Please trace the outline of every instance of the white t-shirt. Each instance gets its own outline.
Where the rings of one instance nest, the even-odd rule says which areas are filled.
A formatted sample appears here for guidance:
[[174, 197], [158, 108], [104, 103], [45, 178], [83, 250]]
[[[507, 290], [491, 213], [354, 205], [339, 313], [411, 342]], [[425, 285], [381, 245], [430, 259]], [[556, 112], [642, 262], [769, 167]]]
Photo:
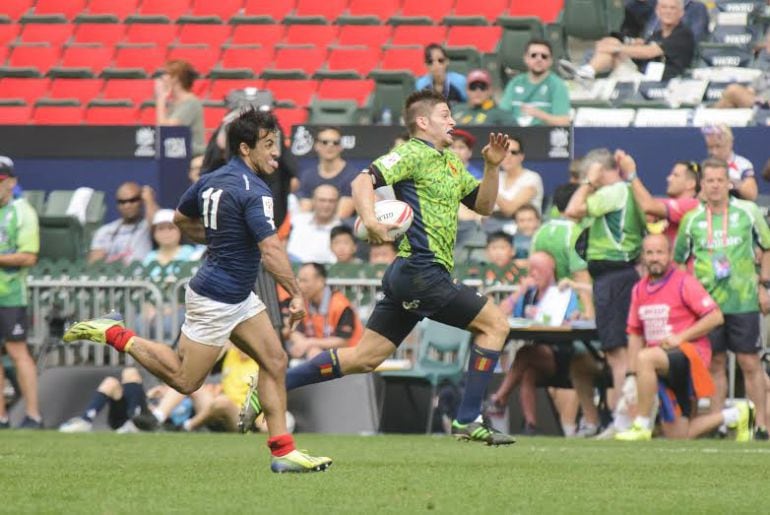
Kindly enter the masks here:
[[730, 181], [736, 186], [738, 185], [746, 179], [755, 176], [753, 164], [746, 158], [734, 153], [728, 161], [728, 169]]
[[[506, 188], [505, 181], [506, 172], [501, 171], [499, 178], [499, 189], [498, 196], [506, 200], [510, 200], [517, 196], [525, 187], [534, 187], [536, 194], [529, 203], [541, 214], [544, 191], [542, 180], [538, 173], [527, 169], [524, 169], [521, 175], [510, 186]], [[494, 211], [500, 211], [499, 206], [495, 205]]]
[[136, 261], [143, 261], [146, 256], [152, 249], [150, 229], [149, 225], [145, 219], [133, 224], [127, 224], [120, 218], [99, 228], [94, 235], [91, 244], [91, 250], [103, 250], [107, 253], [103, 259], [107, 262], [121, 261], [126, 264]]
[[331, 229], [340, 224], [339, 219], [334, 219], [327, 224], [318, 224], [314, 219], [313, 212], [302, 212], [292, 215], [292, 227], [287, 246], [287, 252], [291, 257], [304, 263], [315, 262], [324, 264], [336, 262], [336, 258], [330, 247], [330, 237]]

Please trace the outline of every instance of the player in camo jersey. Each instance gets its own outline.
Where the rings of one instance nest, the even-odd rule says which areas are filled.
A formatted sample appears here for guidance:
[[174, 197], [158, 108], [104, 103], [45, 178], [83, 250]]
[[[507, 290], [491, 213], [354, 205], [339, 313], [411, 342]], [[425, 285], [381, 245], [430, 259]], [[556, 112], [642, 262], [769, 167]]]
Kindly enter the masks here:
[[[694, 256], [694, 274], [724, 313], [724, 324], [709, 334], [713, 353], [710, 371], [715, 380], [716, 390], [712, 411], [722, 410], [727, 390], [726, 365], [726, 350], [733, 351], [743, 372], [746, 392], [756, 407], [756, 438], [767, 439], [764, 375], [759, 356], [761, 346], [759, 310], [766, 314], [770, 309], [770, 296], [766, 290], [770, 285], [770, 230], [755, 203], [729, 197], [730, 184], [727, 162], [710, 158], [702, 164], [701, 189], [706, 201], [685, 216], [680, 225], [674, 255], [675, 261], [681, 264]], [[762, 249], [761, 270], [758, 278], [755, 265], [755, 245]]]
[[452, 280], [453, 252], [457, 230], [458, 207], [460, 202], [482, 215], [490, 215], [498, 192], [498, 166], [507, 153], [508, 135], [490, 134], [489, 142], [482, 151], [485, 164], [482, 182], [473, 178], [451, 148], [455, 123], [444, 97], [430, 89], [413, 93], [407, 100], [404, 117], [412, 138], [376, 161], [353, 181], [352, 188], [356, 208], [368, 230], [372, 242], [388, 241], [388, 226], [379, 224], [374, 215], [375, 188], [387, 185], [393, 186], [396, 198], [409, 204], [414, 212], [414, 221], [400, 244], [398, 256], [383, 277], [384, 298], [375, 306], [362, 339], [356, 347], [325, 351], [304, 364], [289, 370], [286, 380], [287, 390], [340, 377], [347, 374], [371, 372], [396, 351], [397, 347], [421, 319], [425, 317], [460, 328], [466, 328], [478, 335], [471, 352], [464, 393], [452, 431], [458, 438], [483, 442], [491, 445], [512, 444], [514, 439], [489, 427], [480, 416], [482, 399], [509, 331], [507, 320], [501, 310], [474, 290]]

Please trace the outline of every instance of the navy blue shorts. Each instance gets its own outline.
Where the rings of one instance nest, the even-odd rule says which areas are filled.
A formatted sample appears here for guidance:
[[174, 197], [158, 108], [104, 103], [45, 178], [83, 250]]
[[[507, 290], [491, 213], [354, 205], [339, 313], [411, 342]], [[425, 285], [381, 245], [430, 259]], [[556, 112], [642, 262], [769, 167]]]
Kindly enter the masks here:
[[442, 265], [435, 263], [417, 263], [404, 258], [397, 258], [387, 269], [382, 280], [384, 298], [377, 302], [366, 327], [385, 337], [398, 346], [420, 320], [426, 317], [438, 322], [464, 329], [473, 321], [486, 303], [487, 299], [475, 290], [452, 279], [449, 273]]
[[593, 288], [597, 330], [603, 351], [627, 346], [627, 338], [626, 331], [628, 314], [630, 310], [631, 296], [633, 287], [639, 279], [638, 274], [633, 266], [615, 270], [607, 271], [595, 277]]
[[749, 312], [751, 313], [724, 314], [724, 324], [711, 331], [708, 335], [713, 353], [725, 352], [728, 350], [736, 353], [757, 354], [761, 349], [760, 322], [760, 316], [758, 312]]

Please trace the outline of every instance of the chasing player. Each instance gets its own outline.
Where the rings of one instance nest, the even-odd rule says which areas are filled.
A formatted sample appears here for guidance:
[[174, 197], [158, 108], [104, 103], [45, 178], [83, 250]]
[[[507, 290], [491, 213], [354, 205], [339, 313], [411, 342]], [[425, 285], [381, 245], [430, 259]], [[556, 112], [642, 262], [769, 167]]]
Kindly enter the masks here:
[[277, 123], [272, 114], [248, 110], [231, 123], [228, 133], [229, 162], [214, 172], [203, 176], [183, 194], [173, 220], [188, 237], [209, 247], [206, 260], [190, 282], [186, 292], [186, 315], [181, 335], [178, 355], [169, 346], [140, 338], [126, 327], [118, 314], [75, 324], [64, 334], [64, 341], [87, 340], [107, 344], [121, 352], [127, 352], [147, 369], [181, 393], [190, 394], [201, 386], [228, 339], [260, 365], [259, 384], [270, 437], [267, 442], [272, 454], [271, 469], [275, 472], [304, 472], [325, 470], [333, 463], [330, 458], [310, 456], [297, 450], [285, 423], [286, 393], [284, 386], [287, 358], [262, 302], [251, 290], [261, 263], [291, 295], [290, 318], [297, 321], [304, 317], [304, 303], [283, 246], [278, 237], [273, 219], [273, 199], [269, 189], [259, 175], [273, 173], [278, 165]]

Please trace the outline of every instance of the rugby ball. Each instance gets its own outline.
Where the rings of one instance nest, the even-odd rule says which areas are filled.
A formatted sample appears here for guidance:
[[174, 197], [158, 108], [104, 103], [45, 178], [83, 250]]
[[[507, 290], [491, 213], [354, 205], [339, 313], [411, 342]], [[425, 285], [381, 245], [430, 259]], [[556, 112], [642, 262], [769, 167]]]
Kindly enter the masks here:
[[[405, 233], [411, 225], [413, 220], [413, 210], [407, 203], [396, 200], [382, 200], [375, 203], [375, 215], [378, 221], [383, 224], [394, 224], [398, 226], [390, 230], [388, 234], [394, 239], [399, 237]], [[354, 233], [359, 239], [368, 240], [368, 232], [359, 215], [356, 219], [354, 225]]]

